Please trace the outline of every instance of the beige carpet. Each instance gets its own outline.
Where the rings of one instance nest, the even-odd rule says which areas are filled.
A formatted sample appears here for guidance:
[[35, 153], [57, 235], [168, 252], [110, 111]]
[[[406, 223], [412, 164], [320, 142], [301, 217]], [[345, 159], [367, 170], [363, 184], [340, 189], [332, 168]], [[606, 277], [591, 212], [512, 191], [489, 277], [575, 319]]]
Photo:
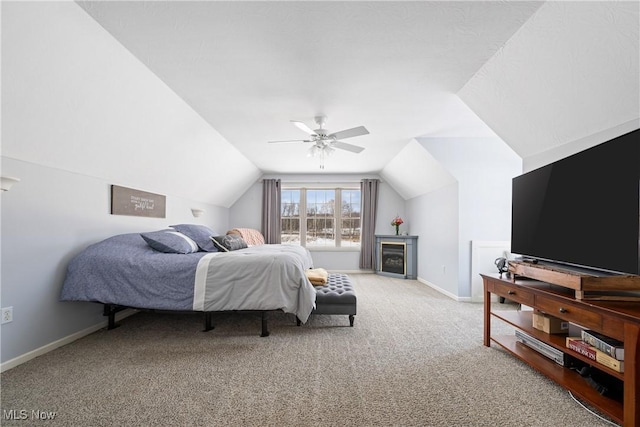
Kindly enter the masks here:
[[[259, 338], [260, 318], [250, 314], [215, 314], [216, 329], [203, 334], [201, 316], [192, 314], [139, 313], [122, 321], [121, 328], [100, 331], [1, 374], [2, 425], [95, 426], [490, 426], [609, 426], [583, 409], [568, 396], [567, 392], [501, 350], [482, 346], [482, 305], [458, 303], [415, 281], [391, 279], [375, 275], [351, 275], [358, 297], [358, 312], [353, 329], [348, 326], [347, 316], [317, 316], [299, 328], [291, 315], [276, 313], [269, 314], [270, 338]], [[33, 420], [33, 411], [55, 412], [54, 420]], [[29, 417], [25, 420], [8, 420], [20, 411]]]

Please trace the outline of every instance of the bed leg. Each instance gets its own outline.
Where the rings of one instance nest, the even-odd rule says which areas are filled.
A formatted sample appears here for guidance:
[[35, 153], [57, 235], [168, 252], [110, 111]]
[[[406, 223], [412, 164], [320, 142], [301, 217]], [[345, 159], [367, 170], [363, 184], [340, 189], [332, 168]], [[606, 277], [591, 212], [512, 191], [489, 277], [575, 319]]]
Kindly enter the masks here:
[[203, 331], [203, 332], [207, 332], [212, 330], [215, 328], [212, 324], [212, 312], [204, 312], [205, 324], [205, 328]]
[[267, 327], [266, 311], [262, 311], [261, 314], [261, 322], [262, 326], [261, 337], [266, 337], [270, 335], [270, 334]]
[[349, 320], [351, 328], [352, 327], [354, 326], [354, 315], [349, 315]]
[[121, 326], [115, 322], [115, 314], [123, 309], [115, 305], [111, 304], [104, 304], [103, 311], [103, 315], [108, 317], [108, 323], [107, 330], [111, 330]]
[[106, 329], [111, 330], [116, 328], [121, 325], [115, 323], [115, 314], [114, 312], [110, 312], [109, 314], [108, 321], [108, 328]]
[[301, 322], [302, 323], [300, 319], [296, 316], [296, 322], [297, 326], [301, 326]]

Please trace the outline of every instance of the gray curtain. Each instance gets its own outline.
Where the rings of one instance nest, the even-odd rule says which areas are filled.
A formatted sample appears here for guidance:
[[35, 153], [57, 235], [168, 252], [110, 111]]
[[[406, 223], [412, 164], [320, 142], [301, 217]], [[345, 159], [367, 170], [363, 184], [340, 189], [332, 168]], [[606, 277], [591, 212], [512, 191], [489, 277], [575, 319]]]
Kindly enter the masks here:
[[262, 232], [265, 238], [265, 243], [272, 244], [281, 243], [281, 184], [280, 179], [264, 179], [263, 184], [262, 221]]
[[375, 269], [375, 228], [377, 212], [379, 180], [375, 179], [365, 179], [361, 181], [361, 198], [362, 202], [361, 213], [361, 246], [359, 266], [360, 269]]

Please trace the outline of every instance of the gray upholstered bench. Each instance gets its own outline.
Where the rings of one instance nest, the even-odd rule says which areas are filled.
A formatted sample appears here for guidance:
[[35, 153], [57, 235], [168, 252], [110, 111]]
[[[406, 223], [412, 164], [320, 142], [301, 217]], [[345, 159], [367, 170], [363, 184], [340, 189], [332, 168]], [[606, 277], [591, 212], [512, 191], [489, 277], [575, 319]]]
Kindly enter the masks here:
[[330, 273], [328, 276], [328, 281], [326, 285], [315, 286], [316, 292], [316, 307], [311, 314], [338, 315], [348, 315], [350, 326], [353, 326], [356, 313], [357, 300], [354, 289], [349, 278], [346, 274]]

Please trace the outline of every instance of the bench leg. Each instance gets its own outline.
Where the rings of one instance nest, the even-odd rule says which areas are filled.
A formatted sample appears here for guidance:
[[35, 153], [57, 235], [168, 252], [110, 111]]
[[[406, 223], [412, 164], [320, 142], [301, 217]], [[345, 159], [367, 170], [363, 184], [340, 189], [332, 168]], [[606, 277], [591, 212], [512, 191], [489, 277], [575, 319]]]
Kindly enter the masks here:
[[353, 327], [354, 323], [354, 315], [349, 315], [349, 322], [351, 327]]

